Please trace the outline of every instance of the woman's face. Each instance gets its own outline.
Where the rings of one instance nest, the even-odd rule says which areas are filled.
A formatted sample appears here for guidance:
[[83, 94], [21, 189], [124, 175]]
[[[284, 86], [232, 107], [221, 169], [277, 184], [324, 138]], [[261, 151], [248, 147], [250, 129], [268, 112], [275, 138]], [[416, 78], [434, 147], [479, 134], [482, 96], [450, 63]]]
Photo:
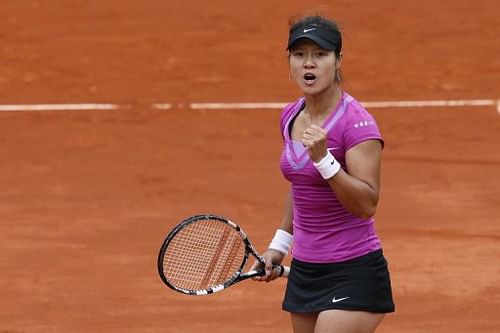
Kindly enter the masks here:
[[291, 76], [297, 85], [305, 95], [313, 95], [321, 92], [328, 88], [332, 85], [336, 85], [334, 78], [335, 78], [336, 69], [340, 66], [340, 61], [337, 61], [335, 52], [323, 49], [319, 45], [308, 39], [298, 40], [290, 52], [289, 60]]

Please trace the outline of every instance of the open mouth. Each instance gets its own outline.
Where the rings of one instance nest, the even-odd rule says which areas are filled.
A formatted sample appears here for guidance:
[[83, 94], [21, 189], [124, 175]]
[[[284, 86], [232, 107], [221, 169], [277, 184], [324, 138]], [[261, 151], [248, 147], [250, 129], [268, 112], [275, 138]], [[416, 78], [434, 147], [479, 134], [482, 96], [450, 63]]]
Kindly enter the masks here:
[[304, 73], [304, 79], [306, 83], [306, 84], [310, 84], [314, 83], [315, 79], [316, 81], [316, 76], [314, 74], [310, 73], [306, 73], [305, 75]]

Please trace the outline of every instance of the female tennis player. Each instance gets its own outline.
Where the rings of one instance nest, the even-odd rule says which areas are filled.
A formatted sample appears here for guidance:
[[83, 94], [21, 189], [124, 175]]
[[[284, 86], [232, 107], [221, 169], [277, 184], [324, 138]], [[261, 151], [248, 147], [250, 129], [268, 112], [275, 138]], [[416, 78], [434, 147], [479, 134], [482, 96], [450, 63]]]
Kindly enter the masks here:
[[292, 247], [291, 267], [282, 309], [291, 313], [292, 325], [295, 333], [374, 332], [386, 313], [395, 311], [387, 262], [383, 254], [380, 241], [374, 229], [374, 216], [379, 198], [381, 155], [384, 143], [374, 118], [351, 96], [341, 88], [342, 35], [335, 22], [321, 16], [309, 16], [291, 23], [288, 43], [290, 75], [304, 96], [285, 107], [281, 115], [281, 128], [283, 139], [283, 149], [280, 164], [283, 175], [292, 185], [286, 202], [282, 222], [263, 257], [266, 261], [266, 276], [254, 278], [259, 281], [271, 281], [277, 277], [277, 271], [271, 269], [271, 264], [280, 264]]

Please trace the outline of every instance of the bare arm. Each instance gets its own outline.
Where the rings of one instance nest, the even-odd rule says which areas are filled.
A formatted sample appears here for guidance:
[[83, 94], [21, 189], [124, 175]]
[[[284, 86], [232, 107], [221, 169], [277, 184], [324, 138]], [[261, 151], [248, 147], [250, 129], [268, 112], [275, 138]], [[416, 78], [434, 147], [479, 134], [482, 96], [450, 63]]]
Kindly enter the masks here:
[[[271, 266], [281, 264], [285, 256], [285, 254], [279, 251], [272, 249], [267, 249], [262, 255], [266, 263], [265, 267], [266, 275], [252, 278], [257, 281], [264, 281], [268, 282], [273, 280], [280, 276], [278, 270], [273, 270]], [[289, 192], [285, 198], [283, 214], [282, 220], [279, 228], [285, 231], [290, 234], [293, 234], [293, 208], [292, 204], [291, 193]], [[251, 269], [256, 269], [261, 267], [260, 262], [255, 261]]]
[[291, 234], [293, 234], [293, 210], [292, 205], [291, 192], [289, 192], [286, 197], [285, 200], [284, 204], [283, 215], [281, 224], [279, 228], [286, 231]]
[[327, 180], [330, 186], [335, 192], [339, 200], [348, 211], [355, 215], [365, 218], [371, 217], [375, 214], [379, 198], [381, 160], [382, 144], [377, 140], [368, 140], [357, 145], [346, 153], [346, 158], [347, 172], [341, 170], [334, 176]]
[[[379, 196], [381, 155], [382, 149], [382, 144], [377, 140], [367, 140], [357, 145], [346, 152], [346, 157], [347, 173], [342, 169], [332, 177], [327, 180], [330, 186], [346, 209], [353, 214], [359, 216], [366, 218], [374, 215], [376, 210]], [[306, 147], [311, 158], [315, 162], [321, 161], [327, 154], [327, 149], [326, 142], [327, 134], [325, 130], [320, 127], [312, 124], [304, 133], [302, 141]]]

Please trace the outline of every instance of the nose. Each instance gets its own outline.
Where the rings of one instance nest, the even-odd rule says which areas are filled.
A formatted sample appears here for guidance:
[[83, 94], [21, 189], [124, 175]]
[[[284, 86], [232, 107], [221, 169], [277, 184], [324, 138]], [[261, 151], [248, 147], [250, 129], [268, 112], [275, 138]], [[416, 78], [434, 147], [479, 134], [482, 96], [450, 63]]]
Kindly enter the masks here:
[[304, 59], [304, 68], [311, 68], [315, 66], [314, 59], [312, 54], [307, 54]]

